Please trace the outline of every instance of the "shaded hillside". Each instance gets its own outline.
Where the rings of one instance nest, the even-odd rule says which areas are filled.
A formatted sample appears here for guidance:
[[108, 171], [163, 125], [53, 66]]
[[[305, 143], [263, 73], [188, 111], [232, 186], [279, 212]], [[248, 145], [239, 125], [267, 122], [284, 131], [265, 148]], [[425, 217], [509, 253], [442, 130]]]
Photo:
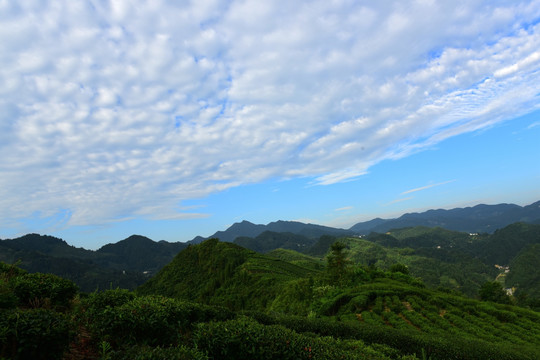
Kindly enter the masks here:
[[538, 299], [538, 305], [540, 305], [540, 242], [532, 245], [527, 246], [514, 257], [510, 263], [510, 270], [505, 279], [505, 287], [517, 287], [517, 296], [525, 296], [529, 298], [534, 298]]
[[303, 252], [315, 243], [316, 239], [307, 238], [306, 236], [294, 234], [289, 232], [284, 232], [280, 233], [271, 231], [265, 231], [254, 238], [246, 237], [237, 237], [234, 241], [235, 244], [257, 252], [264, 253], [279, 248], [295, 250], [301, 252]]
[[264, 309], [276, 296], [287, 282], [295, 279], [307, 277], [314, 273], [312, 270], [271, 257], [262, 255], [232, 243], [218, 241], [217, 239], [210, 239], [198, 244], [189, 246], [181, 252], [155, 276], [137, 289], [138, 293], [146, 295], [154, 294], [218, 305], [223, 305], [235, 310], [242, 309]]
[[540, 225], [521, 223], [515, 223], [497, 231], [489, 237], [488, 241], [479, 245], [475, 250], [478, 256], [484, 259], [487, 263], [492, 264], [508, 265], [515, 256], [524, 248], [528, 245], [540, 243]]
[[305, 251], [306, 254], [314, 256], [322, 257], [327, 253], [330, 248], [330, 247], [337, 239], [337, 237], [328, 235], [324, 235], [320, 237], [318, 241]]
[[58, 257], [44, 254], [38, 251], [26, 250], [19, 250], [4, 246], [0, 241], [0, 261], [10, 264], [16, 264], [31, 273], [47, 273], [54, 274], [75, 282], [79, 287], [81, 291], [88, 292], [120, 287], [126, 289], [133, 289], [144, 282], [148, 278], [139, 272], [125, 271], [117, 270], [101, 266], [88, 259], [82, 259], [74, 257]]
[[147, 278], [173, 259], [180, 249], [184, 248], [187, 244], [181, 243], [155, 242], [147, 238], [135, 235], [115, 244], [109, 244], [96, 251], [73, 247], [61, 239], [49, 236], [34, 234], [29, 234], [16, 239], [0, 240], [0, 260], [10, 264], [17, 263], [24, 269], [31, 272], [52, 273], [73, 281], [79, 286], [81, 290], [89, 292], [98, 289], [106, 289], [114, 287], [133, 289], [144, 282]]
[[133, 271], [154, 273], [167, 263], [171, 261], [176, 254], [188, 245], [184, 243], [171, 243], [163, 241], [156, 242], [146, 237], [138, 235], [133, 235], [125, 239], [116, 243], [105, 245], [96, 251], [96, 262], [108, 267], [122, 270], [127, 269]]
[[360, 222], [351, 227], [350, 230], [360, 234], [368, 234], [372, 232], [384, 233], [392, 229], [420, 226], [435, 227], [441, 227], [446, 229], [471, 233], [491, 233], [510, 224], [517, 222], [526, 222], [533, 223], [540, 220], [540, 201], [523, 207], [513, 204], [486, 205], [482, 204], [473, 207], [459, 208], [447, 210], [440, 209], [436, 210], [430, 210], [420, 213], [407, 213], [396, 219], [376, 219], [366, 222]]
[[0, 245], [7, 248], [22, 251], [32, 251], [53, 256], [83, 259], [92, 259], [94, 254], [93, 251], [75, 247], [69, 244], [62, 239], [46, 235], [34, 234], [28, 234], [18, 238], [12, 239], [0, 240]]

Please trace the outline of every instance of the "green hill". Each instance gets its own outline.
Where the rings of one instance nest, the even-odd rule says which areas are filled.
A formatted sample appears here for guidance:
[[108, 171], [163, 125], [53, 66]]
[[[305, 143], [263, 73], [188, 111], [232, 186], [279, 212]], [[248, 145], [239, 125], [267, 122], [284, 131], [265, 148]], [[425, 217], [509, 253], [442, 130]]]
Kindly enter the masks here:
[[279, 248], [266, 253], [267, 256], [273, 257], [314, 271], [321, 271], [325, 269], [325, 262], [320, 258], [307, 255], [298, 252], [293, 250], [287, 249], [283, 249]]
[[314, 273], [313, 269], [296, 265], [243, 248], [233, 243], [221, 242], [216, 239], [209, 239], [197, 245], [191, 245], [182, 251], [154, 277], [137, 289], [139, 294], [156, 294], [181, 299], [192, 300], [208, 304], [227, 306], [232, 310], [249, 309], [265, 309], [281, 290], [287, 282], [301, 278], [306, 278]]
[[540, 299], [540, 244], [534, 244], [526, 247], [515, 257], [511, 261], [509, 266], [510, 270], [505, 279], [505, 287], [514, 287], [518, 289], [517, 295], [521, 294], [533, 298]]
[[96, 251], [96, 262], [108, 267], [121, 270], [126, 269], [133, 271], [150, 273], [154, 274], [163, 266], [172, 260], [175, 255], [187, 246], [185, 243], [171, 243], [163, 241], [156, 242], [146, 237], [138, 235], [133, 235], [117, 243], [105, 245]]
[[18, 238], [5, 240], [0, 240], [0, 261], [12, 264], [17, 263], [22, 268], [30, 272], [51, 273], [65, 278], [75, 282], [82, 291], [89, 292], [99, 289], [119, 288], [134, 289], [145, 281], [162, 267], [172, 260], [175, 255], [187, 245], [183, 243], [170, 243], [163, 241], [155, 242], [142, 236], [134, 235], [117, 243], [105, 245], [97, 251], [93, 251], [75, 247], [56, 237], [36, 234], [29, 234]]
[[287, 232], [279, 233], [280, 232], [265, 231], [254, 238], [246, 237], [237, 237], [234, 241], [234, 243], [241, 246], [258, 252], [263, 253], [279, 248], [289, 249], [299, 251], [301, 252], [313, 245], [317, 241], [303, 236]]
[[529, 245], [540, 243], [540, 225], [529, 224], [525, 223], [515, 223], [497, 231], [482, 245], [478, 248], [477, 252], [487, 263], [491, 264], [508, 265], [515, 256], [524, 248]]
[[[350, 259], [355, 263], [367, 266], [372, 265], [382, 269], [389, 269], [394, 264], [400, 263], [408, 266], [411, 275], [421, 279], [429, 286], [434, 288], [441, 287], [459, 291], [471, 297], [476, 296], [480, 287], [484, 282], [494, 280], [499, 272], [496, 268], [485, 264], [480, 260], [462, 251], [444, 245], [439, 248], [433, 244], [443, 244], [439, 241], [430, 242], [431, 246], [414, 248], [408, 247], [397, 247], [397, 245], [404, 246], [410, 243], [403, 243], [389, 234], [372, 234], [368, 239], [350, 238], [342, 239], [348, 246]], [[390, 247], [389, 243], [395, 243], [396, 246]], [[405, 240], [411, 239], [406, 236]]]

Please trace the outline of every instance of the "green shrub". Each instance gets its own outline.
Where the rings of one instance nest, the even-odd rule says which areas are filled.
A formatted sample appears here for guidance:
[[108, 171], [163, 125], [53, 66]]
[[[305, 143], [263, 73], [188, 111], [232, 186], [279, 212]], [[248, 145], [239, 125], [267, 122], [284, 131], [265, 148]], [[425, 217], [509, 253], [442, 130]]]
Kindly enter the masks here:
[[4, 274], [0, 274], [0, 309], [8, 309], [15, 308], [17, 304], [18, 300], [8, 282], [4, 279], [2, 279], [3, 275]]
[[91, 314], [98, 313], [104, 310], [108, 307], [115, 307], [120, 306], [134, 299], [136, 295], [132, 292], [124, 289], [113, 289], [100, 292], [95, 292], [91, 293], [88, 297], [84, 299], [82, 303], [85, 310], [91, 313]]
[[124, 289], [117, 289], [112, 289], [100, 292], [94, 292], [89, 295], [88, 300], [94, 307], [103, 309], [109, 306], [113, 307], [120, 306], [134, 299], [136, 295], [131, 291]]
[[21, 310], [18, 309], [14, 310], [4, 310], [0, 311], [0, 358], [19, 359], [31, 359], [40, 360], [61, 359], [64, 352], [68, 347], [73, 334], [72, 329], [72, 325], [68, 318], [64, 315], [47, 309], [37, 309]]
[[400, 263], [396, 263], [396, 264], [391, 265], [389, 270], [393, 273], [399, 272], [403, 274], [408, 275], [409, 274], [409, 270], [408, 266], [405, 265]]
[[70, 303], [78, 292], [77, 286], [72, 282], [52, 274], [32, 273], [15, 277], [10, 280], [10, 285], [13, 290], [15, 295], [18, 299], [19, 306], [36, 308], [41, 307], [59, 307], [63, 308], [68, 307]]
[[16, 266], [16, 264], [8, 264], [4, 262], [0, 261], [0, 274], [4, 276], [7, 280], [8, 279], [22, 275], [28, 273], [24, 270]]
[[193, 335], [197, 348], [208, 353], [210, 358], [227, 360], [228, 359], [240, 360], [263, 359], [281, 359], [285, 360], [312, 359], [384, 359], [384, 355], [372, 349], [366, 348], [361, 341], [342, 341], [329, 337], [317, 337], [299, 333], [278, 325], [265, 326], [248, 317], [241, 317], [237, 319], [223, 322], [200, 323]]
[[111, 360], [208, 360], [208, 356], [205, 354], [195, 349], [184, 346], [172, 347], [158, 347], [136, 346], [134, 347], [130, 347], [127, 351], [117, 352], [110, 356]]
[[116, 347], [121, 344], [137, 344], [155, 346], [166, 346], [175, 345], [180, 342], [182, 335], [190, 331], [195, 323], [213, 320], [224, 320], [234, 317], [234, 313], [224, 308], [219, 308], [157, 296], [136, 297], [120, 306], [107, 306], [100, 312], [91, 312], [91, 316], [87, 318], [89, 328], [98, 339], [108, 341]]

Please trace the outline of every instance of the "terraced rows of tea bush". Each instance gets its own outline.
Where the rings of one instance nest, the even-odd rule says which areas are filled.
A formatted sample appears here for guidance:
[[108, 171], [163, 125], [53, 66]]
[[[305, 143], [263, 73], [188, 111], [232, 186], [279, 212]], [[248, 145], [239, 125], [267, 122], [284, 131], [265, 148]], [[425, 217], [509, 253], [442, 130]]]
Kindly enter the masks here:
[[419, 333], [436, 334], [443, 336], [453, 335], [468, 338], [480, 339], [489, 342], [506, 342], [526, 346], [533, 344], [540, 346], [540, 316], [535, 312], [513, 306], [478, 301], [451, 294], [446, 295], [441, 293], [433, 294], [431, 290], [411, 287], [408, 292], [399, 287], [393, 287], [390, 281], [386, 280], [367, 286], [362, 286], [350, 291], [345, 301], [341, 297], [341, 302], [336, 314], [341, 318], [356, 319], [363, 323], [376, 326], [386, 326], [398, 329], [414, 331]]

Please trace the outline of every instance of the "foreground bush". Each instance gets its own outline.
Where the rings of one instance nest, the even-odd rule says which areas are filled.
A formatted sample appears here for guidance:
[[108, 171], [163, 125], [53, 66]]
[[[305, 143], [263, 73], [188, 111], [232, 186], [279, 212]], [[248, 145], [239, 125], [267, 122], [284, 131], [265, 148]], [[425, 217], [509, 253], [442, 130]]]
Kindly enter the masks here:
[[208, 360], [208, 356], [198, 350], [184, 346], [172, 347], [154, 347], [132, 347], [125, 351], [110, 355], [111, 360]]
[[38, 308], [39, 307], [44, 307], [67, 308], [79, 290], [76, 285], [72, 282], [52, 274], [32, 273], [16, 276], [10, 280], [10, 285], [15, 295], [18, 299], [19, 306]]
[[21, 310], [18, 309], [14, 310], [0, 310], [0, 359], [28, 359], [43, 360], [61, 359], [64, 352], [68, 347], [73, 334], [71, 330], [71, 323], [65, 315], [46, 309], [37, 309]]
[[237, 319], [223, 322], [200, 323], [193, 335], [195, 343], [198, 349], [208, 352], [209, 357], [215, 359], [247, 360], [256, 359], [288, 359], [292, 360], [305, 359], [385, 359], [385, 355], [365, 346], [361, 341], [340, 341], [330, 337], [315, 337], [304, 334], [299, 334], [282, 326], [274, 325], [267, 326], [247, 317], [241, 317]]
[[166, 346], [181, 344], [185, 334], [189, 333], [196, 323], [214, 320], [225, 320], [234, 317], [234, 313], [224, 309], [157, 296], [151, 296], [133, 297], [121, 291], [115, 291], [105, 295], [92, 297], [86, 302], [87, 309], [83, 314], [86, 318], [88, 328], [96, 336], [97, 340], [110, 342], [115, 348], [120, 345], [133, 345]]

